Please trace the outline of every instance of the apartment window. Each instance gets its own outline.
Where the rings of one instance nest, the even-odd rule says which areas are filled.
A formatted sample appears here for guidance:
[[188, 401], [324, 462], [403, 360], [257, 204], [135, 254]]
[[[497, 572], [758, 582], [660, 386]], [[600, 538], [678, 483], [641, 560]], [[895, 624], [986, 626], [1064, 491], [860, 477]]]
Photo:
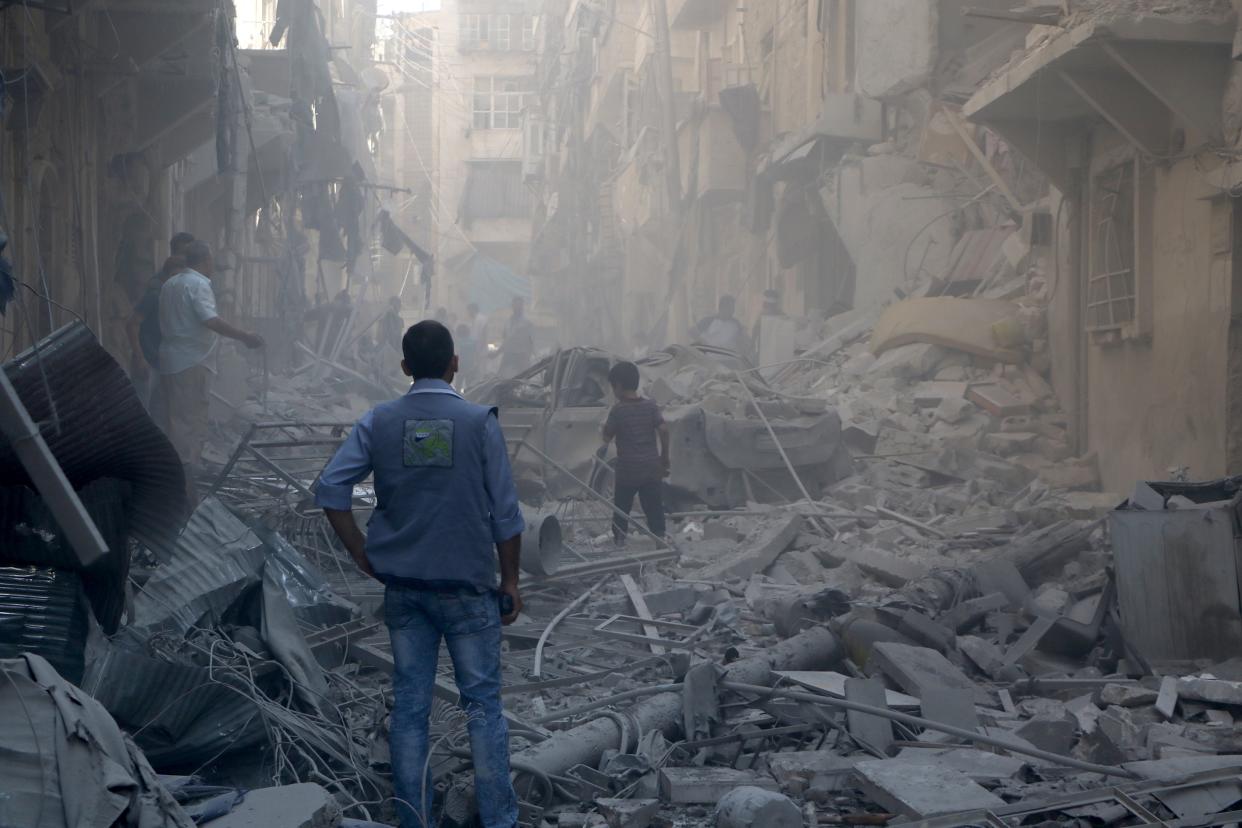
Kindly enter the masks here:
[[490, 16], [483, 14], [462, 14], [460, 24], [460, 45], [463, 50], [476, 50], [489, 48], [491, 43], [490, 28]]
[[522, 124], [522, 113], [526, 103], [527, 90], [532, 87], [532, 82], [523, 78], [508, 78], [487, 76], [474, 78], [473, 113], [473, 126], [477, 129], [519, 129]]
[[1092, 331], [1114, 331], [1135, 322], [1137, 298], [1135, 263], [1136, 240], [1135, 235], [1135, 162], [1130, 160], [1097, 174], [1092, 181], [1090, 266], [1087, 289], [1087, 328]]
[[522, 17], [522, 49], [525, 51], [534, 51], [536, 47], [535, 37], [536, 23], [537, 18], [532, 15], [526, 15]]
[[530, 196], [523, 183], [521, 160], [471, 160], [462, 205], [463, 218], [467, 221], [478, 219], [507, 218], [524, 218], [530, 215]]
[[507, 14], [498, 14], [493, 17], [493, 40], [490, 48], [499, 51], [509, 51], [511, 47], [511, 15]]

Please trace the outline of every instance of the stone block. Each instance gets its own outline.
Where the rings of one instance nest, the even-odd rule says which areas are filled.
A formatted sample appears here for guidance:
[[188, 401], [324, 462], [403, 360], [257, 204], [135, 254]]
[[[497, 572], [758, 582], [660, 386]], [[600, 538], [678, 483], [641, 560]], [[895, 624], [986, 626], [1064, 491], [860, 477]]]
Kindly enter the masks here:
[[599, 798], [594, 801], [609, 828], [649, 828], [660, 808], [660, 802], [656, 799], [633, 799]]
[[1005, 802], [985, 789], [965, 775], [944, 765], [924, 765], [881, 760], [859, 763], [857, 770], [858, 786], [869, 799], [891, 813], [898, 813], [913, 819], [919, 819], [977, 809], [993, 810], [1004, 806]]
[[232, 812], [211, 822], [212, 828], [335, 828], [341, 820], [341, 809], [330, 793], [318, 784], [310, 783], [292, 785], [252, 790], [247, 792], [244, 799]]
[[717, 803], [728, 791], [741, 786], [751, 786], [775, 791], [777, 786], [774, 780], [751, 771], [745, 771], [722, 767], [665, 767], [659, 771], [659, 787], [661, 800], [670, 804], [694, 804]]
[[731, 579], [747, 579], [752, 575], [770, 567], [785, 549], [789, 547], [802, 529], [803, 519], [801, 515], [789, 515], [765, 524], [739, 543], [739, 548], [732, 554], [721, 560], [710, 563], [697, 574], [699, 579], [710, 581], [723, 581]]
[[835, 543], [817, 550], [817, 554], [826, 566], [834, 567], [853, 562], [864, 572], [886, 586], [899, 588], [909, 582], [925, 577], [929, 571], [927, 567], [917, 562], [900, 558], [881, 549], [859, 547], [843, 543]]
[[891, 642], [880, 642], [875, 645], [868, 663], [869, 668], [881, 672], [892, 680], [906, 693], [921, 698], [926, 691], [940, 688], [957, 690], [970, 694], [972, 698], [986, 703], [987, 697], [980, 688], [940, 653], [929, 648], [912, 646]]
[[859, 761], [863, 761], [867, 757], [844, 757], [831, 751], [824, 750], [771, 753], [766, 757], [769, 771], [784, 791], [808, 783], [813, 779], [836, 780], [843, 785], [854, 770]]
[[742, 786], [731, 790], [721, 798], [716, 809], [715, 820], [717, 828], [802, 828], [802, 812], [798, 805], [782, 794], [763, 788], [751, 786]]
[[1158, 701], [1159, 691], [1137, 685], [1108, 684], [1099, 690], [1099, 703], [1106, 706], [1113, 705], [1124, 707], [1136, 707], [1153, 705]]

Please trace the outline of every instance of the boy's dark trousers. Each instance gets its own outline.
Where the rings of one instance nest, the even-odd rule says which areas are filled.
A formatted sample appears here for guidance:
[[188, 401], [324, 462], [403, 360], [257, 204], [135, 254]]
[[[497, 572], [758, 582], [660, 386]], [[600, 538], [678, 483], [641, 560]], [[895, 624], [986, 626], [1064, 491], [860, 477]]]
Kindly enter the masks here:
[[[614, 504], [625, 515], [630, 514], [636, 494], [639, 499], [650, 531], [658, 537], [664, 537], [666, 528], [665, 511], [663, 501], [663, 480], [657, 480], [639, 484], [628, 484], [617, 482], [615, 486]], [[620, 542], [628, 535], [628, 520], [620, 514], [614, 514], [613, 527], [614, 537]]]

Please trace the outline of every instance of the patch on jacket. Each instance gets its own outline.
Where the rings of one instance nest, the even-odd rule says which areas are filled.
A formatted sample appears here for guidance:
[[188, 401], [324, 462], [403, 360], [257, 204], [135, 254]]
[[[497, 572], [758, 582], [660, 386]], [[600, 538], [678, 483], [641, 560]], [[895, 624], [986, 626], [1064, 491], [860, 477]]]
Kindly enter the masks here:
[[435, 419], [433, 420], [406, 420], [404, 426], [403, 455], [403, 463], [405, 467], [453, 467], [453, 449], [454, 421], [447, 419]]

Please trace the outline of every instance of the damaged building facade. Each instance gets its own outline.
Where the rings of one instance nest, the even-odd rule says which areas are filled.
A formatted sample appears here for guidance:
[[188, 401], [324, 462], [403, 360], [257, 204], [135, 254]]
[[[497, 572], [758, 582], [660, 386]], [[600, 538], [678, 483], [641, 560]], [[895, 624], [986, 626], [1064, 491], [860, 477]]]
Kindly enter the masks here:
[[[1182, 466], [1206, 477], [1238, 470], [1230, 296], [1233, 120], [1232, 10], [1226, 2], [1153, 9], [1122, 3], [1074, 3], [1081, 28], [1003, 3], [973, 5], [937, 1], [899, 2], [668, 3], [671, 80], [663, 80], [652, 3], [548, 3], [539, 107], [530, 115], [546, 133], [530, 173], [541, 195], [531, 268], [550, 302], [570, 302], [561, 315], [582, 325], [573, 337], [626, 352], [637, 343], [683, 342], [696, 321], [712, 313], [719, 295], [733, 294], [747, 326], [761, 314], [764, 290], [777, 291], [783, 312], [818, 320], [847, 309], [875, 309], [911, 295], [977, 295], [1020, 300], [1047, 317], [1032, 333], [1033, 363], [1053, 383], [1071, 419], [1075, 450], [1098, 456], [1105, 485], [1114, 488]], [[590, 284], [607, 302], [581, 301], [554, 287], [567, 279]], [[1194, 386], [1193, 406], [1180, 396], [1154, 402], [1147, 395], [1153, 378], [1157, 387]], [[677, 142], [663, 141], [666, 123], [675, 123]], [[1198, 284], [1157, 277], [1181, 273]], [[1100, 168], [1118, 178], [1110, 189]], [[1125, 100], [1125, 113], [1106, 109]]]
[[[1241, 0], [172, 0], [0, 0], [0, 231], [0, 810], [0, 827], [365, 828], [397, 824], [392, 715], [402, 703], [382, 583], [361, 571], [316, 503], [323, 473], [366, 412], [404, 392], [399, 335], [429, 316], [468, 331], [462, 396], [497, 411], [523, 516], [519, 614], [501, 629], [501, 691], [522, 828], [816, 828], [820, 826], [1227, 826], [1242, 820], [1242, 302], [1238, 250], [1242, 105]], [[185, 466], [154, 412], [131, 342], [134, 307], [177, 231], [189, 231], [214, 249], [219, 314], [264, 336], [266, 348], [218, 345], [202, 462]], [[671, 441], [660, 485], [667, 526], [617, 504], [621, 460], [599, 437], [617, 402], [609, 372], [630, 359]], [[432, 684], [428, 765], [438, 825], [478, 824], [468, 697], [443, 651]], [[528, 300], [528, 363], [501, 376], [515, 297]], [[736, 297], [737, 348], [703, 341], [725, 295]], [[361, 522], [384, 508], [378, 483], [365, 477], [346, 499]]]

